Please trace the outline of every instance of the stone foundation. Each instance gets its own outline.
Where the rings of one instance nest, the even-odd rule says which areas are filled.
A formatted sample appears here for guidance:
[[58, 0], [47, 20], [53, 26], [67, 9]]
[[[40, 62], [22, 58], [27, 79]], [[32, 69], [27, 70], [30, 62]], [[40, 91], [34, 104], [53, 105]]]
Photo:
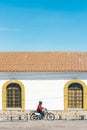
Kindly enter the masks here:
[[[58, 110], [54, 111], [56, 110], [50, 110], [52, 111], [48, 111], [54, 113], [55, 115], [55, 119], [58, 120], [71, 120], [69, 119], [74, 120], [78, 119], [77, 120], [83, 119], [87, 119], [87, 111], [79, 110], [67, 110], [69, 111]], [[22, 120], [22, 119], [25, 120], [29, 120], [30, 118], [30, 116], [31, 110], [22, 111], [20, 110], [15, 111], [17, 110], [7, 110], [5, 111], [0, 111], [0, 120], [6, 119], [9, 120], [10, 119], [11, 120], [15, 119]]]

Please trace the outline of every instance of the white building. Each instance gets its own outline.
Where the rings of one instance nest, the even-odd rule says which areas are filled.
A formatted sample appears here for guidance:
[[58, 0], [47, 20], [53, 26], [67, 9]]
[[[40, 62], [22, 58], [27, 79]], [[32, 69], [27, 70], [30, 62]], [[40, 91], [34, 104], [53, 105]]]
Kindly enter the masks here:
[[39, 100], [43, 101], [43, 106], [49, 109], [50, 110], [61, 110], [78, 109], [87, 110], [87, 52], [0, 52], [0, 110], [10, 110], [14, 109], [27, 110], [36, 109]]

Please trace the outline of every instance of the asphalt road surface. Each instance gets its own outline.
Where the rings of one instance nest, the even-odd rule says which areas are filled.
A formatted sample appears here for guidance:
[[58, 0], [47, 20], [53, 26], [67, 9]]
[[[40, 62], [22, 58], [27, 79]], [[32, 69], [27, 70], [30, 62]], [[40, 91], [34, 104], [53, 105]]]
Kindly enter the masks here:
[[8, 122], [0, 121], [0, 130], [87, 130], [87, 120], [61, 120], [49, 121], [45, 120], [31, 121], [30, 120], [27, 122], [22, 122], [24, 121], [20, 122], [22, 121], [18, 122], [20, 121], [10, 122], [10, 121]]

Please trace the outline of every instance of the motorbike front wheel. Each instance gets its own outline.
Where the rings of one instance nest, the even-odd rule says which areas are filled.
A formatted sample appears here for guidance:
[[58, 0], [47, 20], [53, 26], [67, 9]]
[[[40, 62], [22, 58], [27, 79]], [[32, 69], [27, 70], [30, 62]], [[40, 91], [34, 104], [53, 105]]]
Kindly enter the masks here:
[[50, 121], [55, 119], [55, 115], [52, 113], [48, 113], [47, 116], [47, 120], [51, 120]]

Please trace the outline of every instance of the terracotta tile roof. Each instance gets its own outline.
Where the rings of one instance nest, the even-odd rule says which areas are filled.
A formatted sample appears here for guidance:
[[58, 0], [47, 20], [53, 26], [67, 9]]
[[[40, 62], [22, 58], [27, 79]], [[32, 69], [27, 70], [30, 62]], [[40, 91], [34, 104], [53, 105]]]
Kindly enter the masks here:
[[87, 52], [0, 52], [0, 71], [3, 72], [9, 72], [7, 71], [15, 72], [13, 71], [20, 72], [57, 72], [61, 71], [66, 72], [76, 71], [81, 72], [79, 71], [83, 72], [87, 72]]

